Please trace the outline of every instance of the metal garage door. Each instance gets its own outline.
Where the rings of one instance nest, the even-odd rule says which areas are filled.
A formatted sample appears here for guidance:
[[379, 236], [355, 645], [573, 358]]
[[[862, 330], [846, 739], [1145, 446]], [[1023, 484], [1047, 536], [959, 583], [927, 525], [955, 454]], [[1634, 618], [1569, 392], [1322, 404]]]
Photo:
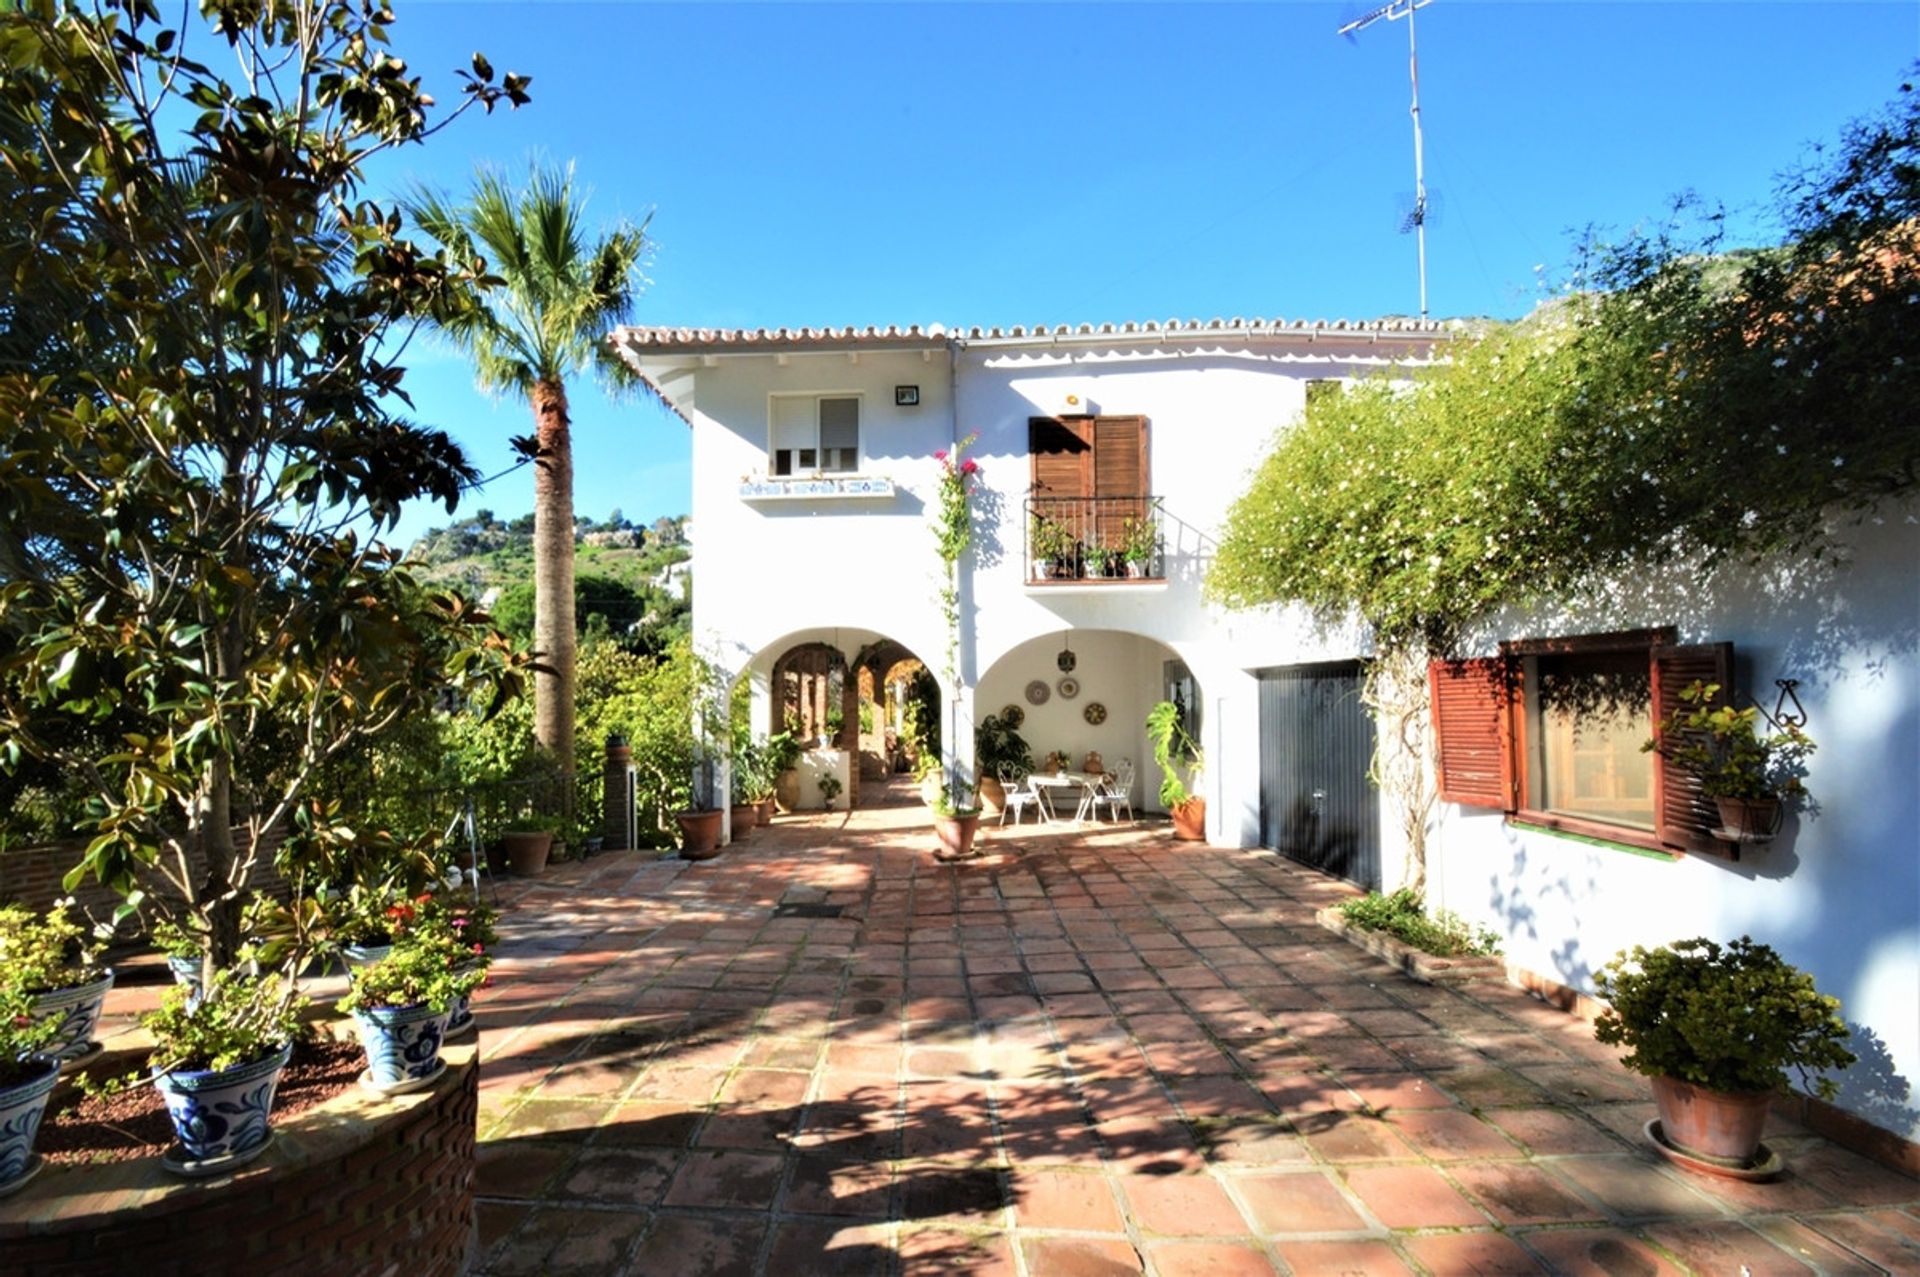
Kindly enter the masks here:
[[1260, 672], [1262, 844], [1298, 861], [1373, 890], [1381, 885], [1378, 793], [1367, 777], [1375, 739], [1373, 720], [1360, 700], [1361, 666], [1352, 662], [1271, 669]]

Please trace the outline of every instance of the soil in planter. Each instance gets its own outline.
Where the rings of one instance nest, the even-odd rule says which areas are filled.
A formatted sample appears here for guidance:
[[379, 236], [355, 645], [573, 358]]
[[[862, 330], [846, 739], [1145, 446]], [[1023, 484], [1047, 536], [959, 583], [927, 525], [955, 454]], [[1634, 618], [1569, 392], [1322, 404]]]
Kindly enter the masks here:
[[[163, 1155], [175, 1140], [162, 1098], [150, 1082], [142, 1082], [129, 1090], [107, 1097], [83, 1097], [71, 1091], [48, 1108], [35, 1142], [35, 1150], [50, 1163], [72, 1165], [110, 1163]], [[356, 1042], [329, 1039], [297, 1044], [276, 1089], [273, 1117], [276, 1122], [317, 1106], [354, 1087], [358, 1075], [365, 1064], [364, 1053]]]

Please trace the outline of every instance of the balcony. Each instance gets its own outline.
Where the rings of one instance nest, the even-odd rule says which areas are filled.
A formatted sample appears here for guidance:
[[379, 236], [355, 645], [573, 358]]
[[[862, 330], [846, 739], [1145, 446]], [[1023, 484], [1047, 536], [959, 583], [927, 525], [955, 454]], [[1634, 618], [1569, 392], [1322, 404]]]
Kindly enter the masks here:
[[1061, 497], [1029, 497], [1025, 503], [1025, 582], [1032, 589], [1112, 588], [1132, 586], [1159, 589], [1167, 585], [1165, 527], [1167, 522], [1160, 497], [1144, 494], [1137, 496], [1077, 498]]

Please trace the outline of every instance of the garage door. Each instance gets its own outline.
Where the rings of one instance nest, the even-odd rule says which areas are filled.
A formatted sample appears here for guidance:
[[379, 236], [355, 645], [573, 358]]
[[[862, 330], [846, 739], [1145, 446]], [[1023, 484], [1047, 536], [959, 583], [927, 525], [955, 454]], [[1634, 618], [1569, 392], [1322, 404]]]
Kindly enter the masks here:
[[1358, 662], [1269, 669], [1260, 673], [1261, 759], [1261, 822], [1262, 844], [1298, 861], [1373, 890], [1380, 887], [1379, 797], [1367, 774], [1374, 747], [1374, 724], [1360, 697], [1362, 672]]

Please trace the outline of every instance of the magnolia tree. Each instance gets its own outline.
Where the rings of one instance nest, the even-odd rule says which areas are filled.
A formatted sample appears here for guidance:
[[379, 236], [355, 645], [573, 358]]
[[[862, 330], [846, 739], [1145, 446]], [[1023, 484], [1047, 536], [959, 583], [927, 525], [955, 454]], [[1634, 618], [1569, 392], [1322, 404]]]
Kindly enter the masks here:
[[0, 269], [16, 288], [0, 309], [0, 414], [10, 432], [0, 474], [0, 764], [51, 773], [84, 800], [85, 852], [66, 878], [70, 889], [89, 875], [183, 924], [200, 940], [209, 969], [230, 963], [240, 943], [242, 910], [274, 842], [295, 876], [355, 847], [356, 832], [314, 798], [312, 778], [452, 690], [495, 704], [518, 691], [525, 669], [508, 644], [457, 597], [424, 590], [376, 538], [408, 499], [429, 495], [451, 507], [473, 474], [453, 441], [398, 416], [404, 370], [397, 360], [413, 325], [473, 306], [482, 264], [427, 255], [402, 236], [400, 218], [362, 193], [363, 166], [378, 152], [420, 143], [465, 110], [525, 101], [523, 78], [501, 78], [477, 55], [460, 104], [434, 124], [419, 79], [386, 48], [393, 15], [377, 2], [204, 0], [194, 34], [164, 26], [151, 0], [29, 1], [0, 15], [0, 205], [14, 231], [0, 245]]
[[1465, 337], [1408, 390], [1379, 382], [1311, 400], [1305, 421], [1283, 437], [1232, 511], [1207, 586], [1215, 598], [1241, 608], [1296, 601], [1328, 620], [1363, 619], [1375, 637], [1366, 698], [1381, 722], [1374, 777], [1401, 809], [1413, 887], [1424, 885], [1425, 837], [1434, 802], [1425, 675], [1428, 659], [1448, 654], [1461, 629], [1504, 605], [1523, 604], [1641, 564], [1829, 551], [1836, 527], [1911, 493], [1920, 481], [1920, 435], [1910, 424], [1920, 386], [1920, 164], [1920, 103], [1906, 86], [1884, 115], [1849, 128], [1838, 146], [1783, 182], [1779, 201], [1790, 238], [1773, 250], [1730, 253], [1669, 228], [1584, 250], [1574, 286], [1523, 321]]

